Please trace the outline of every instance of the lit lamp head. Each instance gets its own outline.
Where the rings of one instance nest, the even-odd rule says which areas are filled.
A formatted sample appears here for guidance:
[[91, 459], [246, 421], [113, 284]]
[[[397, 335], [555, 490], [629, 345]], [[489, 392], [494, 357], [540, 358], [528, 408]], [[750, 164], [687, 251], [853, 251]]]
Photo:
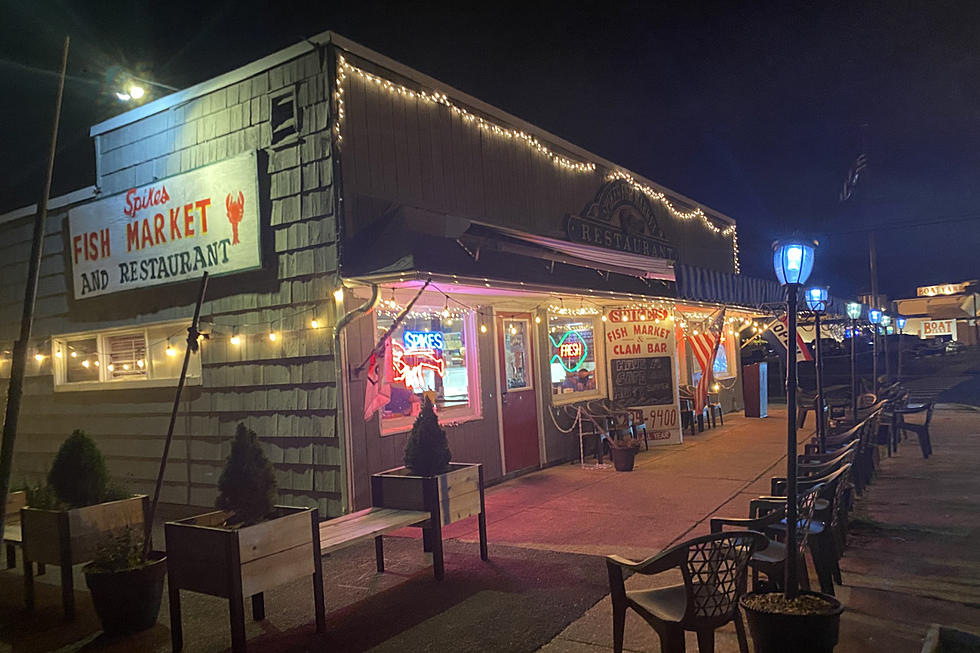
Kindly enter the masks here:
[[903, 316], [898, 316], [896, 319], [896, 325], [901, 332], [904, 328], [907, 322], [907, 318]]
[[806, 290], [805, 299], [806, 303], [809, 309], [816, 313], [823, 313], [826, 309], [828, 301], [829, 292], [827, 287], [819, 286], [814, 286]]
[[883, 314], [881, 310], [875, 309], [870, 309], [868, 312], [868, 319], [871, 324], [877, 325], [881, 322]]
[[773, 244], [773, 264], [775, 273], [781, 285], [800, 285], [805, 283], [812, 271], [814, 260], [814, 250], [817, 243], [794, 239], [785, 241], [778, 241]]
[[883, 313], [881, 316], [880, 321], [881, 326], [886, 328], [890, 325], [892, 320], [891, 316]]
[[859, 319], [861, 315], [862, 309], [862, 305], [858, 303], [854, 302], [849, 302], [846, 307], [847, 314], [850, 319], [855, 320]]

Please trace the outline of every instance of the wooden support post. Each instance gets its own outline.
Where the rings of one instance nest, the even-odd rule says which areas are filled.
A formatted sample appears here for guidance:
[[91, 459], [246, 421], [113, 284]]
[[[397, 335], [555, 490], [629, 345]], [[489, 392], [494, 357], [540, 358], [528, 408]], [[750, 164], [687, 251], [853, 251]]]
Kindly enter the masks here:
[[322, 558], [320, 551], [319, 517], [318, 509], [314, 509], [311, 514], [311, 520], [313, 544], [314, 567], [313, 580], [314, 605], [316, 628], [316, 633], [322, 633], [326, 631], [323, 581]]

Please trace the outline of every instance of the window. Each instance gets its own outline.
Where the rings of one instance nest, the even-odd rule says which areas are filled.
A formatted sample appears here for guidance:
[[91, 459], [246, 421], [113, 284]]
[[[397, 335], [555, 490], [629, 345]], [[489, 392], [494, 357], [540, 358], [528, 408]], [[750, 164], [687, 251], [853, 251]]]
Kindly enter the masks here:
[[567, 397], [567, 401], [576, 401], [585, 397], [601, 395], [602, 382], [597, 377], [601, 369], [597, 360], [598, 350], [595, 344], [596, 319], [591, 317], [583, 317], [549, 316], [548, 329], [550, 374], [553, 398], [558, 404]]
[[[72, 334], [55, 337], [52, 342], [55, 365], [55, 384], [57, 390], [102, 389], [112, 387], [154, 387], [174, 385], [179, 377], [186, 345], [186, 323], [170, 323], [132, 329], [118, 329], [95, 333]], [[192, 383], [201, 376], [200, 356], [192, 356], [188, 368], [188, 377]]]
[[[429, 394], [442, 421], [479, 417], [479, 383], [474, 316], [472, 312], [462, 317], [443, 317], [433, 308], [434, 317], [406, 317], [391, 335], [392, 365], [389, 376], [390, 401], [381, 412], [383, 434], [396, 433], [408, 430], [419, 411], [423, 394]], [[378, 336], [383, 335], [393, 324], [394, 318], [384, 315], [377, 315]]]
[[[726, 336], [719, 344], [715, 358], [712, 371], [713, 373], [712, 378], [715, 380], [732, 378], [736, 376], [736, 370], [735, 366], [737, 353], [734, 348], [736, 343], [735, 339], [730, 336]], [[700, 381], [702, 374], [701, 364], [693, 354], [690, 358], [693, 368], [692, 381], [695, 385]]]

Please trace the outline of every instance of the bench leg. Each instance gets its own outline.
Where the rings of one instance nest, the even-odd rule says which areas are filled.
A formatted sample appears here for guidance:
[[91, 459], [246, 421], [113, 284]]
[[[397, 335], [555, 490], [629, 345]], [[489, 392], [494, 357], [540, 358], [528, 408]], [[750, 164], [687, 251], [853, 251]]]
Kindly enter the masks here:
[[170, 610], [172, 650], [177, 653], [182, 650], [183, 644], [180, 597], [179, 589], [168, 577], [169, 610]]
[[384, 557], [383, 540], [381, 535], [379, 535], [374, 538], [376, 555], [376, 566], [379, 573], [384, 573]]
[[35, 606], [35, 598], [33, 574], [33, 563], [23, 554], [22, 559], [24, 582], [24, 593], [25, 607], [27, 611], [33, 611]]
[[486, 513], [481, 511], [478, 516], [480, 547], [480, 556], [483, 561], [488, 561], [488, 551], [486, 527]]
[[323, 582], [322, 559], [320, 552], [319, 525], [319, 514], [317, 509], [314, 509], [311, 514], [314, 563], [313, 583], [314, 605], [316, 628], [316, 633], [322, 633], [326, 631]]
[[265, 619], [264, 594], [261, 592], [251, 596], [252, 615], [253, 621], [261, 621]]
[[244, 603], [243, 598], [240, 592], [231, 591], [229, 599], [229, 612], [231, 632], [232, 648], [233, 653], [245, 653], [246, 649], [245, 619], [244, 614]]

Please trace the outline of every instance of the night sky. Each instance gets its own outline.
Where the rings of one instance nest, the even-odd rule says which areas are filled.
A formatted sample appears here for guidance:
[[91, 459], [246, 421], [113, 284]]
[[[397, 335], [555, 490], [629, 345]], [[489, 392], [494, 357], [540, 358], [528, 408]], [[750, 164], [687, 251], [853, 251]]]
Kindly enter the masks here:
[[[123, 110], [108, 83], [121, 68], [180, 89], [226, 72], [329, 28], [737, 219], [744, 273], [771, 279], [770, 241], [797, 231], [821, 241], [813, 280], [830, 284], [833, 295], [850, 296], [869, 287], [866, 227], [876, 227], [882, 291], [893, 298], [914, 295], [915, 286], [980, 278], [976, 255], [980, 241], [980, 2], [772, 3], [455, 3], [442, 7], [427, 3], [200, 1], [60, 2], [2, 0], [0, 83], [4, 96], [0, 213], [38, 201], [41, 190], [63, 37], [73, 38], [52, 194], [57, 195], [94, 183], [94, 153], [87, 127]], [[837, 200], [846, 172], [860, 150], [864, 124], [870, 164], [850, 202]]]

